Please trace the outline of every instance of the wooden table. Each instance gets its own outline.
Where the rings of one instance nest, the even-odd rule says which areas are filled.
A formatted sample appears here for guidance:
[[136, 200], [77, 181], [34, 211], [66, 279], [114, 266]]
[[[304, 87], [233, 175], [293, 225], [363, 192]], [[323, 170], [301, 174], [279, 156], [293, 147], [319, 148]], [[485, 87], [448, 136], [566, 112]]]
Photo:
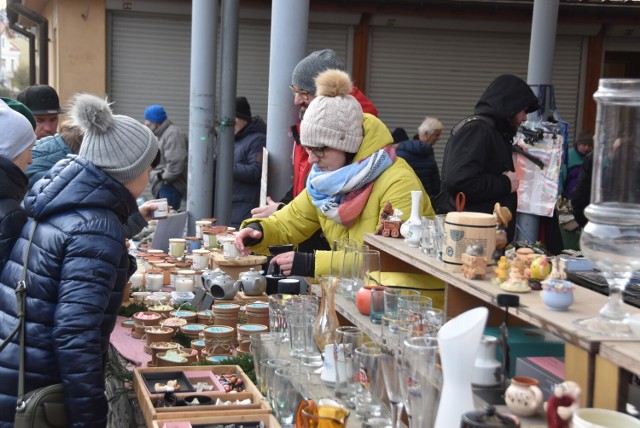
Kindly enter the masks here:
[[[608, 297], [582, 287], [576, 287], [574, 294], [575, 300], [569, 311], [563, 312], [551, 311], [543, 305], [538, 292], [520, 293], [520, 307], [508, 310], [513, 318], [532, 326], [538, 327], [557, 336], [565, 341], [565, 379], [575, 381], [582, 387], [581, 407], [593, 406], [595, 362], [602, 341], [611, 341], [610, 337], [595, 334], [579, 328], [572, 321], [596, 315], [606, 301]], [[423, 254], [418, 248], [411, 248], [403, 240], [368, 234], [365, 237], [365, 243], [381, 252], [381, 270], [388, 271], [426, 273], [441, 279], [447, 283], [445, 298], [446, 317], [449, 318], [477, 306], [489, 307], [490, 312], [488, 326], [497, 326], [504, 320], [504, 309], [497, 307], [497, 294], [509, 294], [487, 280], [469, 280], [459, 273], [448, 271], [442, 262]], [[637, 308], [625, 305], [630, 313], [639, 312]], [[627, 342], [635, 339], [619, 339]], [[490, 273], [489, 278], [495, 276]]]
[[596, 357], [595, 367], [594, 394], [594, 407], [604, 408], [619, 411], [625, 411], [627, 401], [629, 381], [633, 373], [640, 377], [640, 337], [634, 342], [606, 341], [601, 343], [599, 353]]

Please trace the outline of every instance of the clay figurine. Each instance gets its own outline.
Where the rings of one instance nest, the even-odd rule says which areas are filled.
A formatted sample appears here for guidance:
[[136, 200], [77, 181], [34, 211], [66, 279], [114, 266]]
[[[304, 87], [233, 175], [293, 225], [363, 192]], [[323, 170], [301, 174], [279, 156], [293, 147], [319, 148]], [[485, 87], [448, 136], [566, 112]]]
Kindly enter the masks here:
[[510, 292], [519, 293], [523, 293], [531, 291], [528, 281], [524, 276], [518, 269], [514, 269], [513, 264], [509, 273], [509, 279], [506, 281], [500, 284], [500, 288], [506, 291]]
[[509, 272], [510, 265], [508, 260], [505, 256], [501, 256], [497, 263], [497, 266], [495, 270], [496, 277], [493, 282], [498, 285], [507, 279]]
[[388, 201], [383, 211], [380, 216], [381, 220], [381, 225], [382, 229], [381, 234], [386, 237], [401, 238], [400, 229], [402, 225], [402, 221], [400, 217], [402, 214], [401, 210], [393, 209], [391, 215], [387, 215], [385, 219], [383, 219], [383, 215], [387, 210], [387, 204], [389, 209], [391, 209], [391, 205]]
[[581, 390], [578, 384], [572, 381], [567, 381], [557, 384], [554, 388], [553, 394], [544, 405], [547, 418], [547, 428], [569, 428], [571, 425], [571, 421], [573, 413], [578, 407], [579, 398]]
[[385, 223], [388, 219], [388, 218], [392, 216], [393, 212], [393, 210], [392, 206], [390, 202], [386, 202], [384, 207], [381, 213], [380, 214], [380, 218], [379, 225], [376, 231], [375, 230], [375, 235], [382, 235], [384, 229]]
[[506, 247], [507, 243], [508, 243], [506, 230], [508, 225], [512, 218], [512, 214], [507, 207], [501, 207], [499, 203], [494, 204], [494, 214], [496, 218], [496, 250], [501, 250]]
[[562, 258], [556, 257], [552, 263], [552, 267], [551, 271], [548, 276], [548, 279], [559, 279], [563, 280], [566, 279], [565, 266], [565, 262]]
[[484, 252], [482, 246], [477, 245], [467, 247], [466, 252], [461, 256], [462, 264], [462, 274], [469, 279], [485, 279], [486, 273], [487, 259], [483, 256]]
[[517, 249], [515, 256], [511, 264], [511, 270], [517, 270], [523, 276], [525, 272], [525, 269], [529, 267], [533, 258], [536, 254], [531, 248], [523, 247]]

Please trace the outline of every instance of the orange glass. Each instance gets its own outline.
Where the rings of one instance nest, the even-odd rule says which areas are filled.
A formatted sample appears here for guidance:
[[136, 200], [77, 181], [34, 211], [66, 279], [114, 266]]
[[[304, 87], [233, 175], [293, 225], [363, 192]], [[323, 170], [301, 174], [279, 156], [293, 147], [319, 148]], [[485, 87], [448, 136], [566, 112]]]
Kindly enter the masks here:
[[301, 410], [302, 428], [341, 428], [345, 427], [350, 414], [347, 409], [329, 406], [317, 406], [314, 404], [309, 404]]

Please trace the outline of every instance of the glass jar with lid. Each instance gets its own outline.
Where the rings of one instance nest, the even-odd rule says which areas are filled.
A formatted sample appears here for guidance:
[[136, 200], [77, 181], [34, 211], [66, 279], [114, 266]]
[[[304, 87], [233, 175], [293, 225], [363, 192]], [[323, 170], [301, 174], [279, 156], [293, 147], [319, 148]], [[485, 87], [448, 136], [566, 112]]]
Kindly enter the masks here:
[[175, 290], [178, 292], [189, 292], [193, 291], [195, 282], [194, 275], [195, 277], [195, 270], [178, 270], [175, 282]]
[[161, 291], [163, 286], [164, 280], [164, 274], [162, 270], [158, 269], [148, 269], [145, 274], [145, 282], [147, 291]]

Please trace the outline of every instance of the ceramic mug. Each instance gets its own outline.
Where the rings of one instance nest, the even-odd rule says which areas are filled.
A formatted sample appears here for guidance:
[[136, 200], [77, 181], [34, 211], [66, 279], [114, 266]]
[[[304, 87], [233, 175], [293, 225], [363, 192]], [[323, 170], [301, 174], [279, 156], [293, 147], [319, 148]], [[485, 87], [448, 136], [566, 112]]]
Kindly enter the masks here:
[[169, 210], [168, 203], [166, 198], [161, 198], [163, 199], [158, 199], [150, 200], [149, 203], [153, 203], [157, 205], [157, 209], [155, 211], [154, 210], [152, 215], [153, 219], [162, 219], [167, 218]]

